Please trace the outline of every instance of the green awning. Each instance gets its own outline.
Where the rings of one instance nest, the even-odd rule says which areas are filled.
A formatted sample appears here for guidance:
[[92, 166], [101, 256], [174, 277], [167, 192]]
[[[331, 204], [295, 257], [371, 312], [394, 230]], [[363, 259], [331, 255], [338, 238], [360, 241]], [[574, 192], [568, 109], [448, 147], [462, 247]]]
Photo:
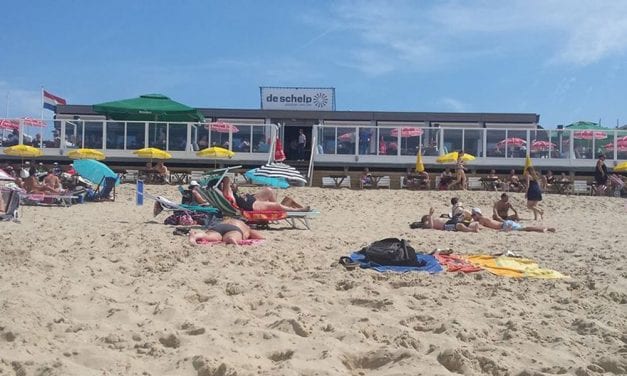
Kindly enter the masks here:
[[161, 94], [148, 94], [135, 98], [92, 105], [95, 112], [106, 115], [110, 119], [126, 121], [152, 121], [175, 122], [204, 122], [204, 117], [199, 111], [195, 109], [175, 101]]
[[592, 122], [581, 121], [577, 121], [564, 127], [564, 129], [575, 130], [595, 130], [604, 131], [610, 130], [609, 128], [605, 128], [596, 123]]

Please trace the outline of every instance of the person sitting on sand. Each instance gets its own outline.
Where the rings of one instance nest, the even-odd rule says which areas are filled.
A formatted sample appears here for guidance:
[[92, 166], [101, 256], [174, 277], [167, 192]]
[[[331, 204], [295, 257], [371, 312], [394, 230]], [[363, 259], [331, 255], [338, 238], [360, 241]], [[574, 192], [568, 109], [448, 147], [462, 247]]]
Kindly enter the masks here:
[[483, 216], [481, 210], [478, 208], [473, 208], [471, 212], [472, 217], [474, 222], [472, 223], [477, 223], [485, 227], [496, 230], [509, 231], [543, 232], [556, 232], [555, 228], [540, 227], [532, 226], [524, 226], [517, 222], [510, 220], [506, 220], [502, 222]]
[[260, 232], [252, 229], [242, 221], [234, 218], [226, 218], [222, 222], [209, 226], [206, 231], [196, 231], [190, 232], [189, 239], [193, 246], [203, 242], [218, 242], [222, 241], [226, 244], [232, 244], [237, 245], [241, 240], [256, 239], [264, 239]]
[[434, 208], [430, 208], [429, 214], [422, 217], [417, 228], [438, 230], [447, 231], [474, 232], [478, 232], [479, 227], [477, 223], [472, 223], [468, 226], [461, 222], [458, 222], [454, 224], [449, 224], [450, 218], [432, 218], [435, 210]]
[[23, 179], [22, 188], [26, 190], [27, 193], [58, 193], [51, 188], [43, 184], [39, 183], [35, 176], [30, 174], [27, 170], [23, 169], [21, 172], [21, 176]]
[[230, 177], [224, 177], [221, 183], [221, 189], [224, 197], [234, 205], [242, 210], [249, 211], [289, 211], [306, 212], [311, 210], [309, 206], [304, 207], [296, 202], [291, 198], [286, 196], [280, 204], [277, 200], [277, 195], [275, 191], [267, 186], [263, 188], [254, 194], [239, 194], [237, 184], [231, 184]]
[[552, 170], [548, 170], [546, 175], [543, 178], [543, 190], [548, 191], [550, 191], [552, 187], [556, 180], [556, 177], [553, 175]]
[[372, 186], [373, 182], [372, 175], [367, 167], [365, 167], [360, 177], [360, 181], [362, 186]]
[[502, 189], [504, 184], [496, 173], [495, 169], [494, 170], [493, 168], [487, 176], [488, 179], [490, 179], [489, 184], [490, 182], [490, 186], [494, 191], [498, 191], [500, 189]]
[[165, 182], [169, 182], [169, 171], [167, 167], [165, 165], [163, 161], [158, 161], [154, 167], [154, 168], [157, 172], [158, 173], [160, 178]]
[[[502, 222], [508, 220], [519, 221], [519, 217], [516, 210], [509, 201], [509, 197], [506, 193], [502, 193], [501, 199], [495, 202], [493, 208], [493, 219]], [[514, 214], [509, 216], [509, 210], [512, 210]]]
[[522, 192], [524, 188], [524, 187], [516, 173], [514, 169], [511, 169], [509, 177], [508, 175], [508, 180], [509, 190], [513, 192]]
[[61, 183], [61, 182], [58, 176], [54, 175], [54, 171], [51, 169], [45, 177], [43, 181], [44, 186], [48, 187], [50, 190], [56, 193], [61, 193], [63, 190]]
[[440, 180], [439, 184], [437, 188], [439, 190], [447, 190], [449, 184], [453, 179], [452, 172], [451, 174], [450, 169], [447, 168], [442, 172], [440, 176]]

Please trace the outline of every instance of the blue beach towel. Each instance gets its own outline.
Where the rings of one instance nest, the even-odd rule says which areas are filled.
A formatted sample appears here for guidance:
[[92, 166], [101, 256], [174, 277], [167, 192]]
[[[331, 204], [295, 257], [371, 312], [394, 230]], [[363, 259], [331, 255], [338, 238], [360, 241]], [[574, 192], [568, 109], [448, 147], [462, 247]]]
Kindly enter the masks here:
[[374, 263], [365, 261], [365, 255], [355, 252], [350, 255], [350, 257], [353, 261], [358, 262], [361, 268], [367, 269], [369, 268], [379, 272], [394, 272], [398, 273], [413, 272], [421, 272], [436, 273], [444, 271], [434, 256], [430, 255], [417, 254], [416, 256], [418, 261], [423, 261], [427, 263], [423, 266], [418, 267], [412, 266], [393, 266], [381, 265]]

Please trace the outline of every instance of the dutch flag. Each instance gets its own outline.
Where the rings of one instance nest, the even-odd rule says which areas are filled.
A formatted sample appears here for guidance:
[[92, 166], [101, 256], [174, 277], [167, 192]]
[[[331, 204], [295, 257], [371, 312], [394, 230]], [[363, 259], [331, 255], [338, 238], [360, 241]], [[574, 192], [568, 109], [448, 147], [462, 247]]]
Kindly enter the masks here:
[[43, 108], [56, 112], [57, 106], [58, 105], [66, 105], [66, 100], [57, 96], [54, 95], [44, 90], [43, 93]]

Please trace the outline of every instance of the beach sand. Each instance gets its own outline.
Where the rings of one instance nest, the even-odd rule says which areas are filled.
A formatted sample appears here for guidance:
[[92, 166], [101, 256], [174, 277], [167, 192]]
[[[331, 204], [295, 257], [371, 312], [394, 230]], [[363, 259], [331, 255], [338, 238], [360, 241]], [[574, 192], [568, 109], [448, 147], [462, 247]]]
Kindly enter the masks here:
[[[283, 225], [272, 226], [263, 245], [244, 247], [190, 245], [186, 237], [172, 235], [173, 228], [162, 224], [166, 214], [153, 218], [151, 201], [140, 207], [135, 206], [133, 185], [120, 186], [116, 202], [92, 203], [64, 208], [22, 207], [22, 223], [0, 223], [0, 375], [353, 375], [464, 374], [468, 375], [623, 374], [627, 371], [627, 210], [624, 199], [545, 195], [545, 225], [559, 227], [556, 234], [484, 231], [477, 234], [410, 229], [407, 225], [434, 206], [437, 213], [447, 213], [452, 192], [426, 192], [387, 190], [371, 191], [295, 188], [288, 191], [293, 197], [322, 211], [311, 231], [290, 229]], [[462, 254], [513, 251], [572, 277], [564, 280], [510, 279], [483, 272], [471, 274], [437, 273], [383, 274], [367, 270], [347, 271], [336, 263], [338, 258], [384, 237], [403, 237], [421, 252], [449, 247]], [[497, 192], [456, 192], [467, 208], [477, 206], [489, 213]], [[512, 194], [512, 201], [528, 224], [534, 223], [532, 213], [524, 207], [523, 194]], [[149, 192], [179, 200], [175, 186], [147, 186]]]

